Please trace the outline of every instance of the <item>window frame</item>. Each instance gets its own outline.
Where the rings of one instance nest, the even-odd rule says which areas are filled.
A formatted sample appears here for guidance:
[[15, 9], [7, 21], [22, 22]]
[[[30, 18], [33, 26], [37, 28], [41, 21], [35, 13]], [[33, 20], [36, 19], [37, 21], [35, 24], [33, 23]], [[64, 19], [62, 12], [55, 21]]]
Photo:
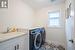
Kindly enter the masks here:
[[[58, 11], [54, 11], [48, 12], [48, 27], [60, 27], [61, 25], [60, 20], [61, 22], [60, 18], [61, 18], [60, 14], [61, 14], [59, 10]], [[59, 17], [55, 17], [59, 19], [59, 25], [52, 25], [54, 26], [50, 25], [50, 18], [49, 14], [52, 13], [57, 13], [55, 12], [59, 12]]]

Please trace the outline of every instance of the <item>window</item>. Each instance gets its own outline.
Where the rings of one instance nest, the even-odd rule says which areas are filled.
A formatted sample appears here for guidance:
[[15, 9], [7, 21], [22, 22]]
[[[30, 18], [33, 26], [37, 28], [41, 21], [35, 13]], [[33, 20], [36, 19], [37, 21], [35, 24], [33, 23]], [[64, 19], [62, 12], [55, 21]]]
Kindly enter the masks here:
[[8, 8], [8, 0], [0, 0], [0, 8]]
[[48, 13], [49, 17], [49, 26], [52, 27], [59, 27], [60, 25], [59, 19], [60, 17], [60, 12], [58, 11], [54, 12], [50, 12]]

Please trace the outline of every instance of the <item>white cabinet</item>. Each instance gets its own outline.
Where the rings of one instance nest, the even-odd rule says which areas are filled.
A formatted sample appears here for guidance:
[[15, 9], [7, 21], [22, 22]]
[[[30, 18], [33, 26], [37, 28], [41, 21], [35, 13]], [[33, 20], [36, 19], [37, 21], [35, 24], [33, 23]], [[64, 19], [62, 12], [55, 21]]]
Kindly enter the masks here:
[[22, 36], [21, 36], [8, 40], [4, 42], [0, 43], [0, 50], [29, 50], [29, 39], [28, 35], [24, 35]]

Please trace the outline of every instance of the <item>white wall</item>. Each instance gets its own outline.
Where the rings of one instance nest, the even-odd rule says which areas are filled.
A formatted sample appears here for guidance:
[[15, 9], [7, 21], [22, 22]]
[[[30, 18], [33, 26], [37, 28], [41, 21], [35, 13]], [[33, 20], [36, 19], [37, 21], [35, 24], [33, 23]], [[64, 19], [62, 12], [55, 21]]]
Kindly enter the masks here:
[[28, 28], [32, 27], [34, 21], [33, 18], [34, 14], [32, 13], [34, 13], [32, 8], [26, 4], [21, 0], [8, 0], [8, 4], [9, 4], [8, 8], [3, 8], [1, 9], [0, 7], [0, 32], [5, 31], [6, 31], [7, 27], [11, 26], [12, 25], [16, 25], [17, 27], [24, 28]]
[[[61, 4], [59, 5], [51, 6], [40, 9], [36, 11], [36, 21], [37, 21], [35, 25], [36, 26], [44, 26], [46, 29], [46, 40], [49, 41], [53, 41], [60, 44], [64, 45], [66, 48], [66, 43], [65, 30], [65, 4]], [[61, 21], [60, 19], [61, 23], [61, 27], [57, 28], [53, 27], [55, 28], [48, 27], [48, 12], [54, 11], [58, 11], [56, 10], [60, 10], [61, 18], [60, 17]]]

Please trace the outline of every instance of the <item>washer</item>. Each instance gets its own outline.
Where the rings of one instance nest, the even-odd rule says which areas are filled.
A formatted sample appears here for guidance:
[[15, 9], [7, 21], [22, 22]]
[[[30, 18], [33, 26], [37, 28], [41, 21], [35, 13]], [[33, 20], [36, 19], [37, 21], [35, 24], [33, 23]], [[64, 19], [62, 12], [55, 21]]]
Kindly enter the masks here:
[[42, 36], [42, 44], [40, 45], [44, 45], [44, 44], [46, 40], [46, 35], [45, 28], [43, 26], [41, 29], [40, 27], [40, 31]]
[[39, 50], [40, 46], [41, 48], [42, 40], [42, 35], [39, 28], [37, 28], [35, 29], [29, 30], [29, 50]]

